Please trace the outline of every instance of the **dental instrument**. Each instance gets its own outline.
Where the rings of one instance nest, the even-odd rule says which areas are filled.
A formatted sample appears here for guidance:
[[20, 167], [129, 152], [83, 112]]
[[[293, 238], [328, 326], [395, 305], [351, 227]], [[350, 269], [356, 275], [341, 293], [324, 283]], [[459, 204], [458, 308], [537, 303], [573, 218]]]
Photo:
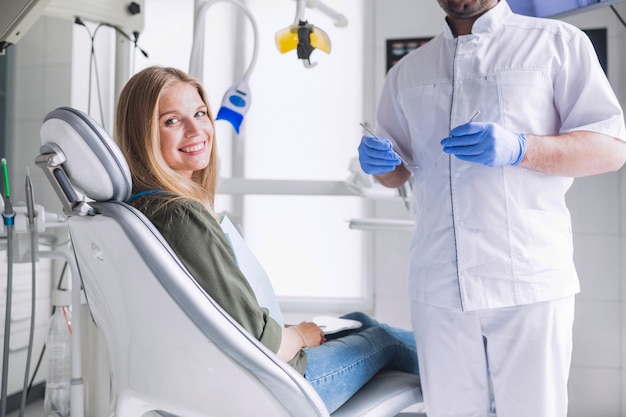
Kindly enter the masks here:
[[346, 27], [348, 22], [344, 15], [337, 12], [318, 0], [296, 0], [296, 13], [293, 24], [276, 32], [275, 41], [278, 51], [283, 54], [294, 49], [297, 49], [297, 57], [302, 61], [305, 68], [311, 68], [317, 64], [310, 62], [310, 55], [315, 49], [319, 49], [329, 54], [331, 49], [330, 39], [326, 32], [304, 20], [304, 15], [305, 7], [314, 8], [318, 8], [321, 12], [334, 19], [335, 26], [340, 27]]
[[[480, 115], [481, 111], [479, 109], [470, 119], [467, 123], [471, 123], [472, 122]], [[435, 166], [437, 167], [440, 159], [445, 153], [443, 150], [435, 162]]]
[[481, 112], [479, 109], [471, 118], [467, 123], [473, 122], [480, 114]]
[[12, 297], [13, 287], [12, 279], [13, 273], [12, 269], [13, 265], [13, 230], [15, 214], [13, 210], [10, 198], [10, 192], [7, 165], [6, 159], [2, 157], [1, 162], [5, 189], [4, 200], [4, 210], [2, 215], [7, 235], [7, 287], [5, 314], [3, 356], [2, 377], [0, 407], [0, 417], [5, 417], [7, 408], [8, 374], [8, 360], [10, 348], [11, 320]]
[[[410, 200], [406, 186], [406, 184], [402, 184], [402, 185], [396, 188], [401, 199], [402, 199], [407, 210], [410, 210]], [[419, 166], [415, 164], [410, 164], [396, 151], [392, 150], [400, 159], [406, 168], [413, 169], [417, 169]], [[370, 134], [376, 139], [381, 140], [378, 136], [374, 134], [372, 129], [369, 126], [367, 122], [361, 122], [360, 125]]]
[[410, 200], [407, 189], [407, 183], [405, 183], [398, 187], [397, 186], [398, 193], [400, 197], [403, 201], [406, 209], [410, 212]]
[[251, 94], [248, 82], [251, 74], [256, 64], [258, 52], [258, 29], [256, 21], [247, 7], [240, 0], [209, 0], [201, 5], [196, 12], [195, 16], [193, 41], [189, 69], [189, 74], [202, 82], [204, 75], [204, 49], [206, 12], [213, 5], [221, 1], [225, 1], [239, 7], [249, 19], [252, 26], [254, 38], [254, 47], [251, 60], [248, 67], [240, 80], [228, 89], [224, 95], [215, 120], [225, 120], [231, 123], [237, 134], [239, 134], [242, 121], [249, 108], [251, 100]]
[[[395, 154], [402, 162], [407, 168], [411, 169], [415, 169], [419, 168], [419, 165], [413, 164], [411, 164], [403, 157], [396, 151], [391, 150], [395, 153]], [[377, 135], [373, 133], [373, 131], [369, 126], [367, 122], [361, 122], [360, 125], [371, 135], [376, 139], [381, 140]]]
[[28, 167], [26, 167], [26, 180], [25, 184], [26, 204], [28, 223], [28, 229], [30, 233], [30, 241], [31, 269], [32, 273], [31, 278], [31, 311], [29, 333], [29, 339], [23, 387], [21, 398], [20, 411], [19, 417], [23, 417], [26, 404], [26, 400], [28, 389], [32, 351], [34, 341], [36, 302], [36, 264], [37, 260], [36, 251], [36, 228], [35, 219], [37, 215], [34, 204], [34, 194], [32, 184]]

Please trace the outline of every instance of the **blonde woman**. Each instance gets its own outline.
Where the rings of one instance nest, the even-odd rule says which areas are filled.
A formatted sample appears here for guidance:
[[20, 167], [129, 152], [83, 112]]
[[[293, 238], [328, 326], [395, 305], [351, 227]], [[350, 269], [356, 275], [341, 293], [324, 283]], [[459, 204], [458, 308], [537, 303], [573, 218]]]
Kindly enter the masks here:
[[316, 323], [306, 322], [291, 326], [282, 326], [270, 317], [268, 310], [259, 305], [253, 291], [238, 266], [232, 249], [220, 226], [220, 218], [213, 207], [217, 178], [217, 156], [213, 118], [202, 85], [182, 71], [173, 68], [149, 67], [133, 76], [121, 92], [116, 115], [116, 139], [130, 166], [134, 188], [129, 203], [144, 213], [154, 224], [202, 288], [254, 337], [301, 373], [318, 392], [331, 413], [345, 402], [379, 371], [386, 368], [418, 373], [417, 355], [413, 332], [384, 325], [361, 313], [353, 313], [343, 317], [361, 321], [361, 328], [326, 337]]

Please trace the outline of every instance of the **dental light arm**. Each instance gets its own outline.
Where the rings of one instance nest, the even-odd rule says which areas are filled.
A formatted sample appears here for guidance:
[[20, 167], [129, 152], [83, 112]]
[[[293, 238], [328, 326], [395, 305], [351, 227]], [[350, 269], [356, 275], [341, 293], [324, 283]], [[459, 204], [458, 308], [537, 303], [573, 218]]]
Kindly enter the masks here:
[[241, 80], [228, 89], [222, 100], [221, 106], [215, 120], [225, 120], [231, 123], [238, 134], [243, 118], [249, 109], [251, 99], [251, 95], [248, 83], [251, 74], [256, 64], [258, 52], [258, 28], [254, 17], [244, 4], [238, 0], [208, 0], [199, 7], [195, 14], [194, 33], [190, 62], [189, 74], [202, 82], [204, 73], [204, 62], [206, 14], [208, 9], [213, 5], [221, 1], [225, 1], [235, 5], [243, 11], [250, 21], [252, 27], [254, 38], [254, 45], [253, 54], [249, 66], [242, 76]]
[[[321, 1], [317, 0], [295, 0], [299, 3], [305, 3], [306, 7], [313, 9], [317, 8], [321, 12], [329, 17], [334, 20], [334, 25], [338, 27], [346, 27], [348, 23], [347, 18], [342, 14], [336, 11]], [[301, 15], [297, 15], [298, 20], [302, 20], [303, 16], [303, 10]]]

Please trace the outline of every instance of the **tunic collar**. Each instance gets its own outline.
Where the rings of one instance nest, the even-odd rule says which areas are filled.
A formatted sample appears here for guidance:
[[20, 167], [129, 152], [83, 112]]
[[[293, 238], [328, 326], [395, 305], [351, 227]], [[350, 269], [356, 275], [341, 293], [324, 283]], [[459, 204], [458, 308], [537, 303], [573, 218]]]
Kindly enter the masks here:
[[[472, 27], [472, 35], [486, 33], [494, 32], [497, 28], [501, 26], [503, 21], [507, 19], [512, 13], [511, 9], [506, 0], [500, 0], [497, 5], [478, 18], [474, 23]], [[446, 39], [454, 39], [455, 37], [446, 19], [444, 26], [444, 35]]]

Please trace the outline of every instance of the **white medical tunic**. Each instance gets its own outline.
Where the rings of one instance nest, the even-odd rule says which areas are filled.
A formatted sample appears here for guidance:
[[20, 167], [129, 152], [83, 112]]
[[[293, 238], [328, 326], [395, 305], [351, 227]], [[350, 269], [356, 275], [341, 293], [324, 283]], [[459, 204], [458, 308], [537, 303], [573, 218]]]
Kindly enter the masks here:
[[592, 45], [583, 32], [568, 24], [556, 20], [538, 19], [513, 14], [505, 0], [477, 20], [470, 35], [455, 37], [446, 23], [443, 33], [406, 56], [389, 71], [381, 96], [377, 119], [377, 133], [392, 140], [394, 147], [408, 160], [419, 165], [413, 172], [416, 225], [410, 247], [410, 291], [414, 301], [469, 311], [520, 305], [558, 299], [579, 292], [579, 283], [574, 264], [571, 222], [564, 195], [572, 184], [573, 178], [549, 175], [514, 166], [494, 168], [464, 161], [442, 153], [441, 141], [453, 127], [467, 122], [477, 111], [481, 112], [476, 121], [497, 123], [510, 131], [538, 135], [548, 135], [581, 130], [593, 131], [625, 139], [623, 112], [600, 65]]

